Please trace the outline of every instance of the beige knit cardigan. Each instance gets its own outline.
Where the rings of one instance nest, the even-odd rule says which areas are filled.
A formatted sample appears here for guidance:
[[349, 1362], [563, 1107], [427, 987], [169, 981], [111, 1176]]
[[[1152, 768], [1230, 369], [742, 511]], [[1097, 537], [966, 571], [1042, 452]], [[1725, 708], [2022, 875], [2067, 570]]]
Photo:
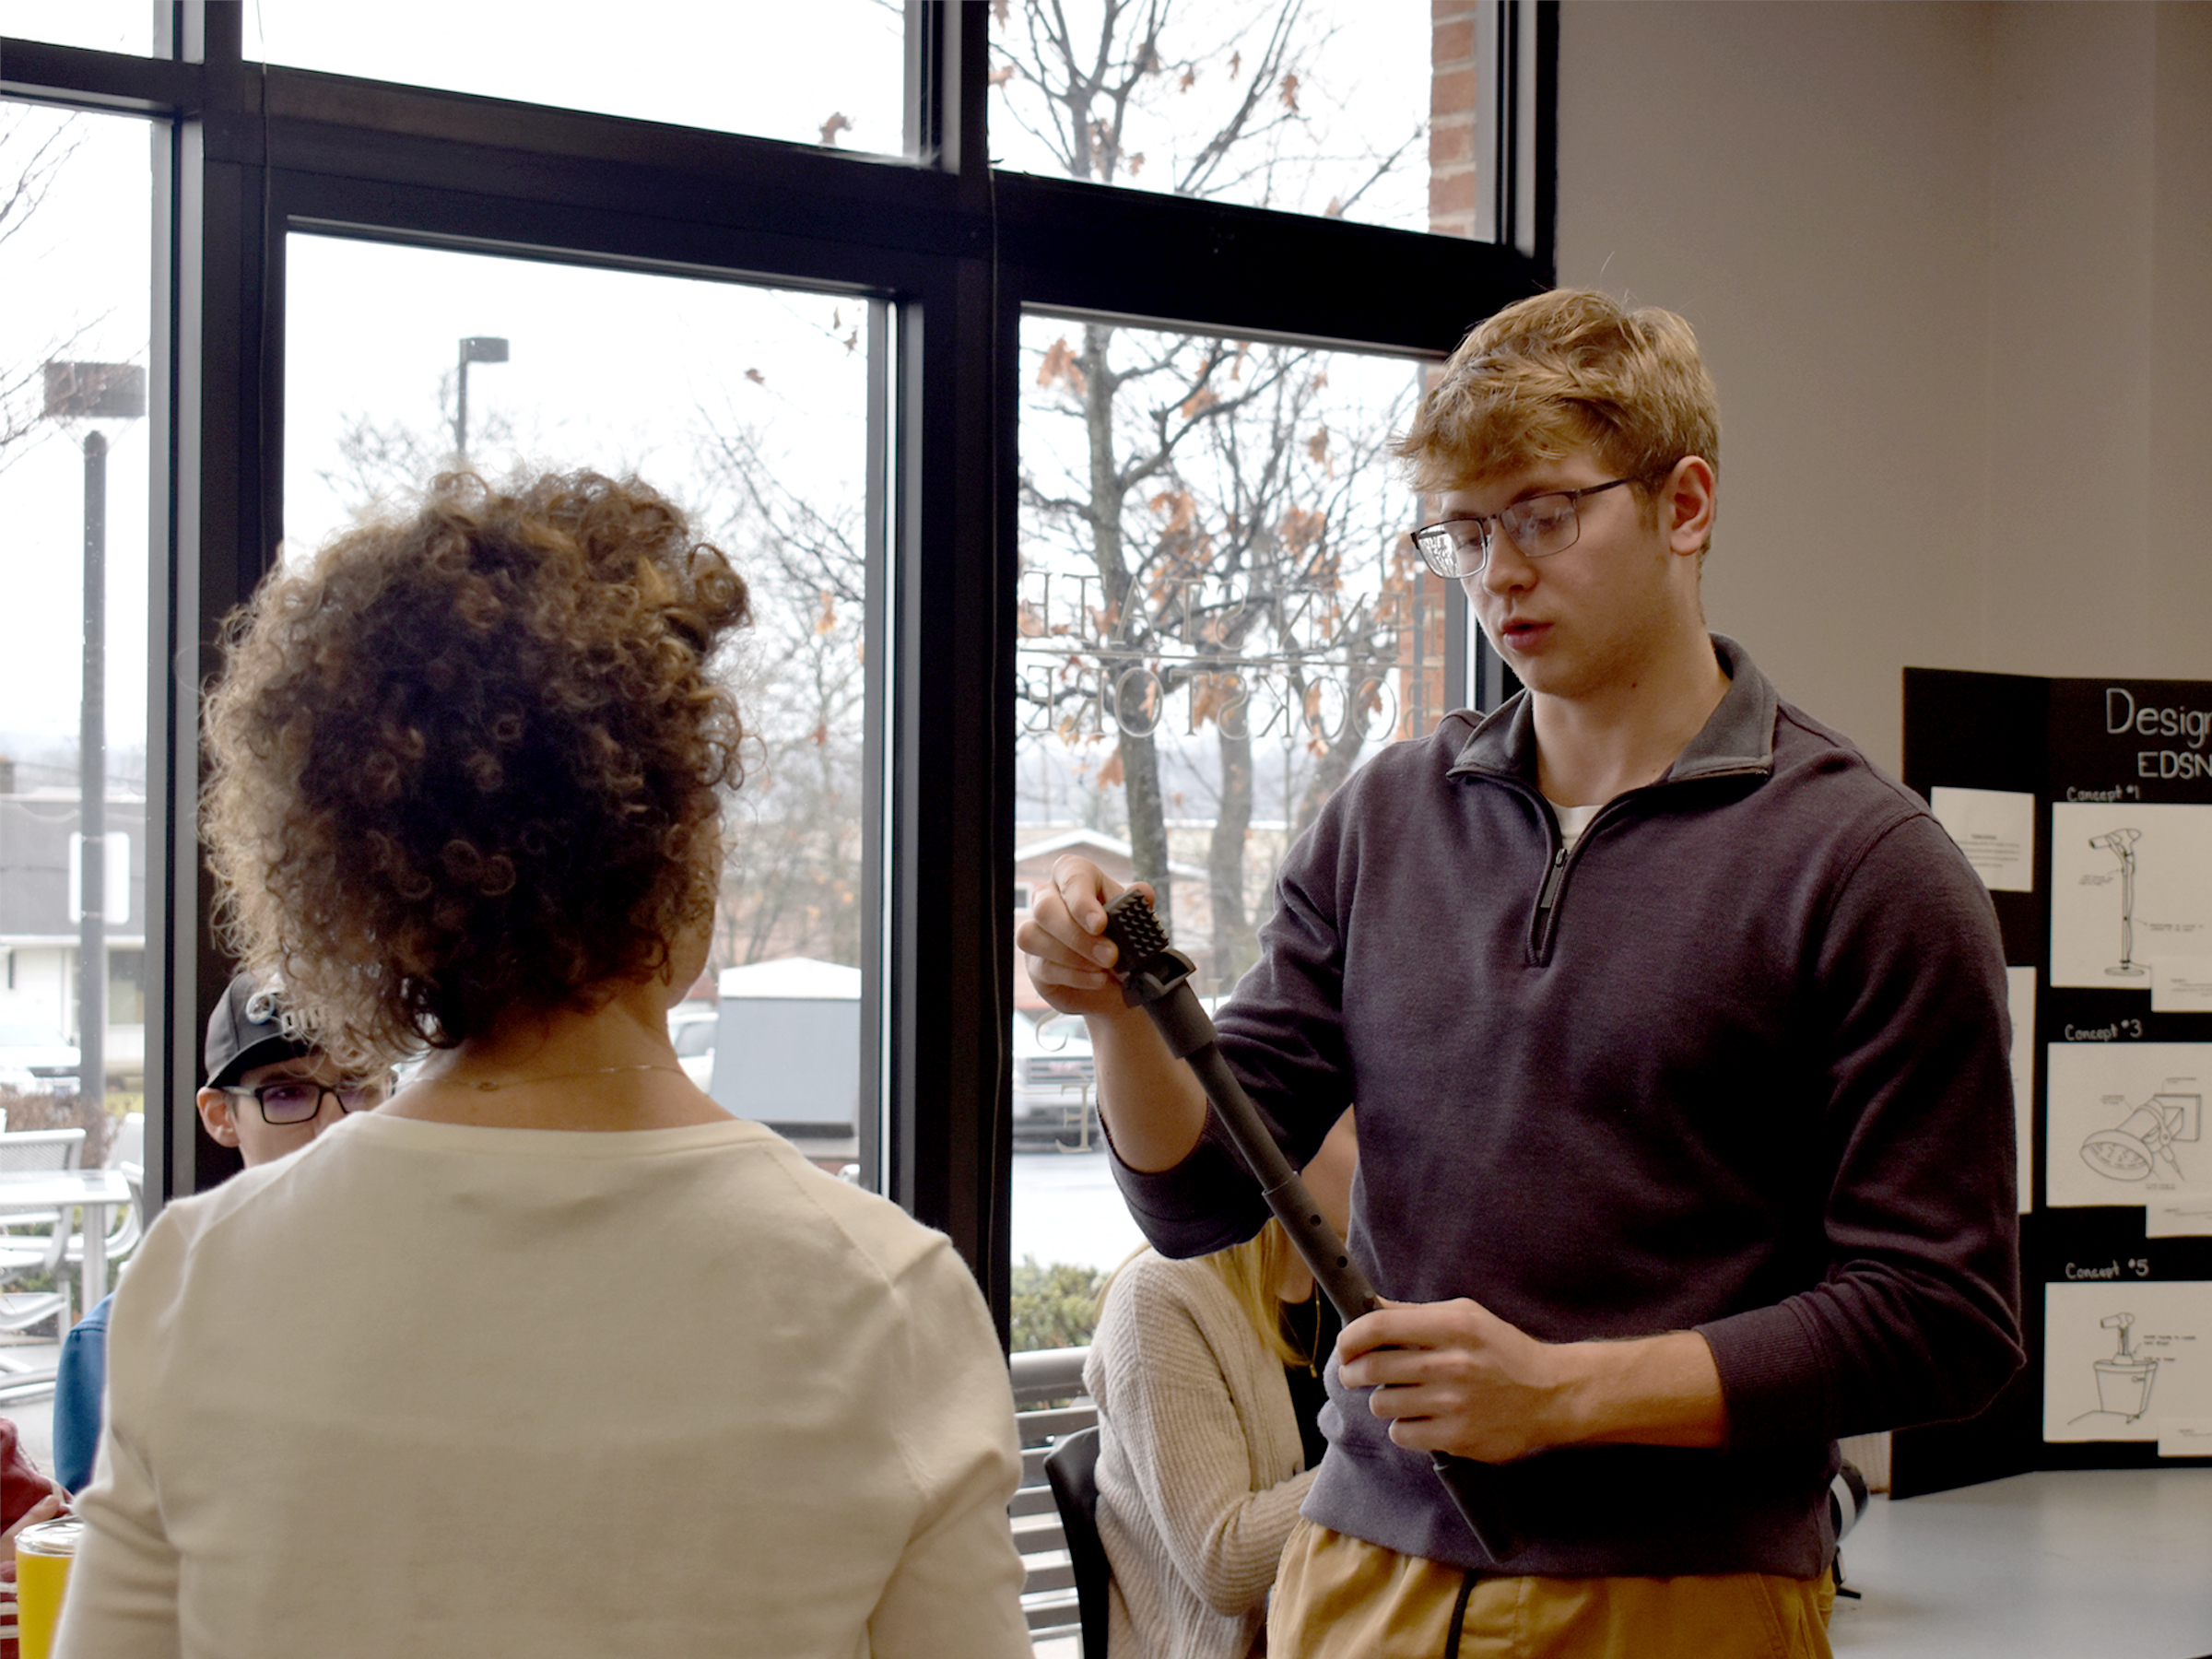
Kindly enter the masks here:
[[1124, 1266], [1113, 1281], [1085, 1371], [1086, 1388], [1098, 1402], [1101, 1433], [1098, 1474], [1100, 1527], [1112, 1572], [1109, 1641], [1110, 1659], [1246, 1659], [1259, 1642], [1281, 1551], [1311, 1480], [1283, 1368], [1219, 1278], [1199, 1261], [1171, 1261], [1147, 1251]]

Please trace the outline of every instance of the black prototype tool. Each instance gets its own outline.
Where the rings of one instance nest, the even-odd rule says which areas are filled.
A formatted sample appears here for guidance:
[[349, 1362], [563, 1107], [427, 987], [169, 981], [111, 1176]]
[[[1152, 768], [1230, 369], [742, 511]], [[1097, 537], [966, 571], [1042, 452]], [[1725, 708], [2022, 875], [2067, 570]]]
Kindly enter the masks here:
[[[1106, 935], [1118, 947], [1125, 1004], [1145, 1009], [1175, 1056], [1188, 1063], [1275, 1217], [1346, 1323], [1383, 1305], [1325, 1219], [1218, 1050], [1213, 1022], [1186, 982], [1194, 966], [1187, 956], [1172, 948], [1146, 896], [1132, 888], [1108, 903]], [[1500, 1524], [1488, 1490], [1495, 1477], [1486, 1465], [1438, 1452], [1431, 1454], [1433, 1466], [1479, 1547], [1496, 1562], [1518, 1552], [1521, 1543]]]

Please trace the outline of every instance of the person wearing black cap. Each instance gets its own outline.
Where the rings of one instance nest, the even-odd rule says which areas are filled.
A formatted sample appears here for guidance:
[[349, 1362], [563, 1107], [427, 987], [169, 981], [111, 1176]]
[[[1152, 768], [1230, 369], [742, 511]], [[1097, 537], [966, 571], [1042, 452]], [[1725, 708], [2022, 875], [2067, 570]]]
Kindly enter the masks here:
[[[305, 1146], [347, 1112], [371, 1109], [386, 1097], [389, 1079], [357, 1080], [342, 1077], [334, 1065], [314, 1047], [288, 1033], [280, 994], [245, 972], [234, 976], [209, 1018], [204, 1053], [208, 1079], [197, 1092], [196, 1104], [206, 1131], [218, 1144], [237, 1149], [249, 1169], [273, 1160]], [[90, 1481], [101, 1427], [107, 1324], [112, 1295], [96, 1304], [65, 1338], [56, 1375], [53, 1424], [56, 1477], [66, 1491], [79, 1491]]]
[[265, 1163], [304, 1146], [347, 1112], [371, 1109], [382, 1102], [390, 1088], [387, 1076], [367, 1080], [345, 1079], [328, 1058], [289, 1032], [279, 991], [241, 973], [234, 977], [210, 1018], [204, 1054], [209, 1077], [195, 1100], [207, 1134], [219, 1144], [239, 1150], [247, 1168]]

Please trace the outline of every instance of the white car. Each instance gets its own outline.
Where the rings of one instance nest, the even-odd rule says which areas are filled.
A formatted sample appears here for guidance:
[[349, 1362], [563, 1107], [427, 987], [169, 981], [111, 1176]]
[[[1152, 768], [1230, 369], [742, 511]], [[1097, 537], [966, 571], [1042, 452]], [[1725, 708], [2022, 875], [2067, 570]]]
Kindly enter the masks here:
[[[1102, 1150], [1103, 1139], [1096, 1105], [1095, 1061], [1086, 1022], [1079, 1016], [1056, 1014], [1048, 1008], [1035, 1020], [1018, 1010], [1013, 1019], [1013, 1141], [1017, 1150], [1048, 1142], [1065, 1151]], [[1197, 998], [1209, 1018], [1224, 997], [1218, 994]]]
[[29, 1024], [0, 1024], [0, 1080], [24, 1092], [71, 1094], [77, 1092], [81, 1054], [76, 1045], [65, 1041], [54, 1029]]
[[1096, 1149], [1101, 1145], [1094, 1097], [1094, 1061], [1087, 1026], [1080, 1017], [1048, 1013], [1037, 1021], [1018, 1011], [1012, 1023], [1013, 1124], [1016, 1143], [1048, 1141], [1074, 1149]]
[[669, 1030], [679, 1062], [688, 1078], [703, 1092], [711, 1088], [720, 1011], [711, 1004], [684, 1003], [671, 1010], [668, 1017]]

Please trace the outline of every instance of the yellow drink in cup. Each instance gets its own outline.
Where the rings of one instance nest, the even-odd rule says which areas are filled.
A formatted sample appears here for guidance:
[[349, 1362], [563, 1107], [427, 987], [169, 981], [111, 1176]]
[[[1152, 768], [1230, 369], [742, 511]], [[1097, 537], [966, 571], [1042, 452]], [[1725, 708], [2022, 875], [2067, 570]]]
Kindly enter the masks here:
[[66, 1515], [23, 1529], [16, 1537], [19, 1659], [50, 1659], [69, 1573], [84, 1524], [76, 1516]]

